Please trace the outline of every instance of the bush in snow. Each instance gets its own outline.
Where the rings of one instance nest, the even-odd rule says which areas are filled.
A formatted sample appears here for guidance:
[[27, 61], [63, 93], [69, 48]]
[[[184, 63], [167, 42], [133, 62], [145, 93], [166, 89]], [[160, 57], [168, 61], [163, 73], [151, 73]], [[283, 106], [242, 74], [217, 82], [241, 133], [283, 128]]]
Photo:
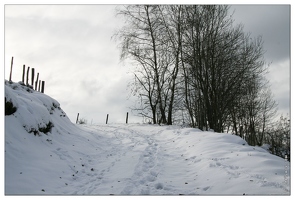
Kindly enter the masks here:
[[45, 125], [47, 126], [43, 127], [39, 127], [39, 131], [42, 132], [46, 134], [51, 131], [52, 127], [54, 127], [53, 123], [50, 121]]
[[29, 128], [29, 127], [25, 125], [23, 126], [27, 131], [29, 133], [34, 133], [35, 137], [36, 135], [40, 135], [40, 131], [41, 132], [47, 135], [48, 132], [51, 132], [52, 127], [54, 127], [54, 124], [50, 121], [44, 126], [39, 126], [38, 124], [38, 129], [33, 127]]
[[267, 131], [267, 134], [265, 138], [265, 143], [269, 144], [269, 150], [272, 154], [285, 158], [290, 161], [290, 119], [287, 117], [281, 116], [279, 120], [275, 123], [271, 129]]
[[87, 120], [83, 118], [81, 118], [78, 122], [78, 124], [87, 124]]
[[6, 96], [5, 99], [5, 115], [10, 115], [16, 112], [17, 108], [15, 107], [14, 106], [12, 102], [11, 101], [7, 101]]

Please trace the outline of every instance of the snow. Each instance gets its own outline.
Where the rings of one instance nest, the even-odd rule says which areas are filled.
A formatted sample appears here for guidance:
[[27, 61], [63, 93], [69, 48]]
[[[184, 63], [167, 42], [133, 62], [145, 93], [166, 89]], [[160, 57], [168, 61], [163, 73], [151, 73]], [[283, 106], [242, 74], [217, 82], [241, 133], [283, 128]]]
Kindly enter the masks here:
[[[47, 95], [28, 89], [18, 83], [11, 83], [5, 82], [5, 97], [17, 107], [17, 111], [11, 115], [5, 116], [5, 195], [44, 195], [48, 194], [55, 195], [148, 195], [290, 195], [290, 162], [269, 153], [263, 148], [250, 146], [241, 138], [230, 134], [209, 132], [177, 126], [164, 126], [144, 124], [110, 124], [78, 125], [72, 123], [61, 108], [59, 103]], [[54, 125], [48, 133], [39, 132], [35, 134], [30, 130], [38, 130], [50, 122]]]

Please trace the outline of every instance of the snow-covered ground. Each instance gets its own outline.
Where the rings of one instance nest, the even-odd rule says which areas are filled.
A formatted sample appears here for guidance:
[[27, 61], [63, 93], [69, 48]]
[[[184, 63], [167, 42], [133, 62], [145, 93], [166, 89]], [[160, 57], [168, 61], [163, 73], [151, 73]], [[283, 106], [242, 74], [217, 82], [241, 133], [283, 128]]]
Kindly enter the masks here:
[[[5, 195], [28, 194], [49, 194], [58, 195], [62, 194], [93, 195], [142, 195], [146, 194], [155, 195], [284, 195], [290, 195], [290, 163], [279, 157], [272, 155], [262, 148], [249, 146], [243, 139], [233, 135], [220, 133], [206, 132], [191, 128], [183, 128], [179, 126], [163, 126], [143, 124], [112, 124], [76, 125], [71, 122], [61, 108], [57, 101], [44, 94], [30, 90], [17, 83], [10, 84], [6, 81], [5, 88], [5, 97], [18, 108], [14, 114], [5, 116]], [[47, 134], [41, 132], [47, 127], [50, 121], [53, 126]]]

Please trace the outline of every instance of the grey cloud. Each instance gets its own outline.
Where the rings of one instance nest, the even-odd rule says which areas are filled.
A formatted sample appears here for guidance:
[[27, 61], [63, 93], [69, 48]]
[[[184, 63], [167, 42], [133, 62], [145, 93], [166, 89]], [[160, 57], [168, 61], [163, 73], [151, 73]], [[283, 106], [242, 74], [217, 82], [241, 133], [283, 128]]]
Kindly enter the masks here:
[[290, 113], [290, 94], [291, 88], [290, 81], [291, 77], [290, 72], [291, 67], [290, 62], [290, 12], [290, 5], [232, 5], [231, 11], [235, 10], [233, 17], [236, 20], [235, 23], [243, 23], [245, 32], [250, 32], [252, 37], [262, 36], [262, 40], [264, 41], [264, 48], [265, 52], [264, 57], [267, 64], [271, 63], [268, 69], [270, 73], [266, 76], [270, 83], [272, 92], [274, 95], [274, 99], [278, 104], [278, 115], [283, 114]]
[[251, 32], [251, 35], [254, 37], [262, 36], [264, 43], [264, 47], [266, 51], [265, 56], [268, 62], [286, 59], [290, 58], [290, 5], [233, 5], [230, 10], [235, 10], [234, 16], [233, 16], [236, 21], [236, 23], [240, 23], [244, 24], [244, 30], [247, 32]]
[[87, 79], [85, 80], [81, 80], [80, 84], [81, 86], [81, 90], [82, 90], [86, 91], [88, 95], [87, 96], [91, 98], [91, 97], [95, 97], [99, 93], [102, 88], [102, 87], [101, 83], [94, 79]]

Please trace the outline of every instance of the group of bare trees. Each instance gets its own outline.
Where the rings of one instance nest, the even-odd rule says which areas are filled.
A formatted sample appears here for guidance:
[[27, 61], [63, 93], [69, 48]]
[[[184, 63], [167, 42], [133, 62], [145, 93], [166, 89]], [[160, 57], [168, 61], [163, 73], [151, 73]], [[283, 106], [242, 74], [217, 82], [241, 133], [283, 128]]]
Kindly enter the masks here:
[[125, 19], [125, 26], [114, 35], [120, 41], [121, 59], [128, 59], [135, 63], [134, 80], [131, 87], [133, 95], [138, 96], [140, 104], [134, 108], [139, 114], [148, 118], [155, 124], [162, 123], [170, 125], [180, 120], [202, 130], [212, 129], [217, 132], [231, 131], [247, 140], [250, 145], [261, 145], [264, 140], [271, 119], [276, 111], [276, 105], [264, 75], [268, 66], [264, 63], [262, 37], [252, 38], [250, 34], [244, 33], [242, 24], [233, 26], [233, 19], [229, 12], [229, 6], [225, 5], [128, 5], [119, 8], [117, 13]]

